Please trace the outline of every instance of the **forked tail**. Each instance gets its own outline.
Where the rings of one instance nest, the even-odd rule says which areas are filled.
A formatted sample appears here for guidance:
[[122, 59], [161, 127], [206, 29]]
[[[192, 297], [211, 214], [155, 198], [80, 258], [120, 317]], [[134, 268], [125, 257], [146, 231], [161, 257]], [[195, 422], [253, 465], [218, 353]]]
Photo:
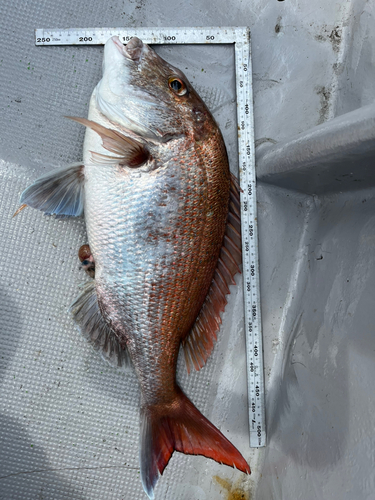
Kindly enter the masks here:
[[153, 489], [159, 477], [163, 472], [174, 450], [187, 454], [201, 455], [250, 474], [250, 467], [240, 453], [228, 440], [209, 420], [205, 418], [179, 388], [175, 399], [169, 404], [162, 407], [144, 407], [141, 412], [141, 444], [140, 455], [141, 477], [143, 486], [150, 499], [154, 498]]

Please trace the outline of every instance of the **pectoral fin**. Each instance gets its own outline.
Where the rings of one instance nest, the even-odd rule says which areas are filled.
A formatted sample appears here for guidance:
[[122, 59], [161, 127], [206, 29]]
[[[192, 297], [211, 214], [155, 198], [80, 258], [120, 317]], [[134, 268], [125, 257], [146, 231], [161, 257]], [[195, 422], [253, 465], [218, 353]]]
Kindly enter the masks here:
[[107, 128], [93, 121], [77, 117], [66, 117], [83, 125], [97, 132], [102, 139], [102, 144], [104, 148], [118, 156], [116, 157], [105, 155], [95, 152], [91, 152], [93, 162], [100, 164], [122, 164], [131, 168], [136, 168], [141, 166], [149, 159], [150, 155], [149, 151], [144, 145], [132, 138], [126, 136], [115, 130]]
[[21, 194], [20, 202], [22, 205], [15, 214], [19, 213], [23, 209], [25, 205], [38, 209], [49, 215], [53, 214], [61, 216], [79, 216], [83, 214], [84, 200], [84, 166], [80, 163], [76, 163], [65, 167], [56, 169], [46, 174], [38, 179]]

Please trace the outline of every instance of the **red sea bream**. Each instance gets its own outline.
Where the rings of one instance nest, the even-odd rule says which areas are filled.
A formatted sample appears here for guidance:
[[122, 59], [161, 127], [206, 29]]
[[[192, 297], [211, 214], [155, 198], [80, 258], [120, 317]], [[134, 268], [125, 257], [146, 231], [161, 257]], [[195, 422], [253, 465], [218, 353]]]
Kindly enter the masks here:
[[102, 79], [92, 94], [88, 119], [72, 118], [87, 127], [82, 162], [55, 170], [39, 179], [22, 194], [21, 203], [58, 216], [85, 216], [89, 245], [81, 249], [80, 257], [91, 278], [71, 307], [73, 317], [88, 340], [108, 361], [120, 366], [130, 359], [136, 371], [141, 389], [141, 428], [140, 461], [142, 483], [149, 497], [153, 499], [153, 489], [174, 451], [205, 456], [248, 473], [250, 468], [238, 450], [197, 409], [176, 383], [176, 366], [180, 345], [183, 343], [188, 370], [201, 368], [212, 351], [229, 290], [241, 262], [238, 184], [230, 173], [225, 146], [219, 129], [212, 116], [183, 73], [159, 57], [151, 48], [135, 37], [125, 47], [116, 36], [105, 44]]

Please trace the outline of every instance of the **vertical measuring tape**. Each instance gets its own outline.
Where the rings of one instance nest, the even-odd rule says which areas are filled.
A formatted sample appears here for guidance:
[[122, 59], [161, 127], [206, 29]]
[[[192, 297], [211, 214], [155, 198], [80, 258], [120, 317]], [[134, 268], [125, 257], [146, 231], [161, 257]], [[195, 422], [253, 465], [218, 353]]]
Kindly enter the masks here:
[[244, 303], [247, 361], [247, 372], [249, 407], [250, 439], [250, 447], [263, 447], [266, 443], [264, 387], [262, 334], [261, 321], [258, 252], [255, 157], [251, 57], [250, 52], [250, 34], [248, 28], [136, 28], [132, 29], [114, 28], [68, 29], [39, 29], [35, 31], [36, 45], [91, 45], [104, 44], [110, 37], [117, 35], [123, 43], [127, 43], [135, 35], [147, 44], [235, 44], [235, 58], [239, 159], [239, 174], [242, 191], [241, 196], [241, 212]]
[[249, 406], [250, 442], [250, 447], [261, 447], [266, 445], [263, 359], [262, 329], [261, 322], [258, 247], [256, 184], [254, 133], [253, 100], [251, 76], [252, 72], [250, 46], [250, 39], [245, 42], [235, 44], [237, 107], [239, 158], [239, 174], [242, 191], [241, 196], [241, 225], [243, 272], [245, 329], [246, 333], [247, 371]]

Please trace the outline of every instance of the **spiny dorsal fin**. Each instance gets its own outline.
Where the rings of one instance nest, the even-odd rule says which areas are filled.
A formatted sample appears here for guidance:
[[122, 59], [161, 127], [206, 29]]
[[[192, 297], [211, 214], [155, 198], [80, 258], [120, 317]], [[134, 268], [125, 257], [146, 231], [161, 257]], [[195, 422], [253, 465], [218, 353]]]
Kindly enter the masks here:
[[[42, 211], [49, 215], [54, 214], [58, 216], [80, 216], [83, 214], [84, 202], [84, 167], [80, 162], [50, 171], [38, 179], [21, 194], [20, 203]], [[20, 211], [21, 207], [16, 213]]]
[[240, 225], [240, 188], [237, 179], [231, 173], [231, 185], [229, 210], [223, 244], [214, 277], [211, 286], [198, 316], [189, 334], [183, 343], [186, 365], [189, 374], [193, 366], [197, 371], [204, 366], [213, 349], [221, 323], [220, 313], [224, 311], [225, 305], [227, 304], [226, 295], [230, 293], [228, 285], [235, 284], [234, 277], [240, 271], [240, 267], [242, 260]]
[[95, 152], [91, 152], [93, 161], [99, 164], [122, 164], [132, 168], [136, 168], [141, 166], [149, 159], [150, 155], [149, 151], [144, 145], [133, 139], [122, 134], [115, 130], [107, 128], [93, 121], [84, 118], [74, 117], [66, 117], [96, 131], [102, 139], [102, 146], [109, 151], [119, 156], [117, 157], [112, 157]]
[[130, 362], [129, 354], [125, 345], [120, 342], [113, 331], [104, 320], [99, 309], [95, 287], [95, 281], [89, 281], [83, 286], [83, 290], [71, 305], [69, 309], [73, 316], [74, 320], [79, 327], [81, 332], [96, 351], [99, 351], [104, 360], [115, 367], [122, 367], [127, 366]]

